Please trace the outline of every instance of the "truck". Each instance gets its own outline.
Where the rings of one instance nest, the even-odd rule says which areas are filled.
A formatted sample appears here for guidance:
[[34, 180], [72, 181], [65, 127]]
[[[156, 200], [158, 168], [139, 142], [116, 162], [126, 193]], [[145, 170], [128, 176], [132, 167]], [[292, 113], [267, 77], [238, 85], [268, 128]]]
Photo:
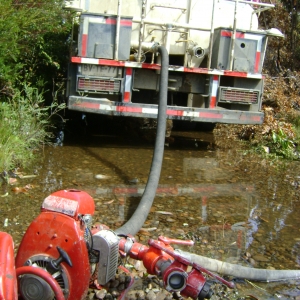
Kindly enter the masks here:
[[72, 9], [77, 12], [73, 33], [73, 37], [76, 41], [71, 54], [67, 86], [68, 109], [84, 113], [89, 113], [125, 117], [156, 118], [158, 111], [158, 100], [161, 59], [156, 47], [161, 46], [166, 48], [169, 56], [168, 79], [167, 119], [197, 122], [239, 124], [262, 124], [264, 117], [262, 110], [262, 101], [264, 76], [262, 72], [269, 37], [283, 37], [282, 33], [277, 28], [261, 29], [259, 25], [259, 14], [264, 11], [273, 8], [273, 4], [260, 2], [255, 0], [111, 0], [65, 0], [65, 9]]

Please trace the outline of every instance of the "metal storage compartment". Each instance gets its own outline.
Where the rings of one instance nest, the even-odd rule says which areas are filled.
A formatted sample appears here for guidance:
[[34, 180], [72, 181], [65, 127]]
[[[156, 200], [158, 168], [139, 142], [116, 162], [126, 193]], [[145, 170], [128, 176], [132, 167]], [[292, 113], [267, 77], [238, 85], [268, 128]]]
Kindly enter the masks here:
[[[83, 57], [109, 59], [116, 59], [115, 54], [117, 22], [117, 16], [113, 15], [95, 14], [82, 13], [80, 19], [81, 24], [80, 29], [78, 47], [78, 56]], [[130, 53], [130, 45], [132, 26], [132, 17], [125, 17], [121, 16], [120, 21], [120, 29], [118, 43], [118, 60], [128, 60]]]
[[266, 43], [266, 34], [258, 32], [236, 31], [235, 40], [233, 37], [233, 30], [226, 28], [216, 28], [214, 35], [214, 42], [212, 56], [211, 67], [216, 69], [225, 70], [230, 70], [230, 65], [232, 42], [234, 42], [233, 53], [232, 71], [252, 73], [261, 73]]

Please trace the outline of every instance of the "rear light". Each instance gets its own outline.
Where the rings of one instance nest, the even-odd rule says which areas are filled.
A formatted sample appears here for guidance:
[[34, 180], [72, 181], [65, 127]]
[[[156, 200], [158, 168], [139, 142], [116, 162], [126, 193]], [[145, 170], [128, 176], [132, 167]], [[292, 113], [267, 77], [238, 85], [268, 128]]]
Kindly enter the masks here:
[[257, 104], [260, 96], [260, 92], [257, 90], [234, 88], [220, 87], [219, 93], [219, 97], [218, 102], [248, 104]]
[[84, 91], [97, 93], [104, 92], [114, 93], [118, 93], [120, 92], [121, 80], [112, 80], [108, 79], [94, 78], [78, 77], [77, 84], [77, 91]]

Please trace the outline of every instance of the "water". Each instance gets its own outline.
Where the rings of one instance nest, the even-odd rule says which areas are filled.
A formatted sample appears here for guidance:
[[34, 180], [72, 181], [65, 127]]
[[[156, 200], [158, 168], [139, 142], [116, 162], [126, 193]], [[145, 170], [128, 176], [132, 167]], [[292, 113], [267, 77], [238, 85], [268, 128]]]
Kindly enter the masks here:
[[[202, 133], [198, 131], [174, 131], [165, 148], [164, 158], [159, 186], [153, 206], [146, 222], [137, 237], [141, 242], [146, 244], [149, 238], [156, 238], [160, 235], [176, 238], [194, 240], [195, 246], [183, 249], [208, 257], [252, 267], [278, 269], [300, 269], [300, 212], [299, 189], [300, 183], [299, 162], [293, 162], [278, 166], [232, 145], [229, 149], [226, 141], [219, 142], [223, 139], [210, 133]], [[0, 202], [0, 230], [10, 233], [14, 238], [16, 249], [28, 225], [39, 213], [41, 204], [44, 198], [56, 190], [74, 188], [87, 191], [95, 200], [96, 210], [93, 221], [104, 223], [112, 229], [116, 229], [129, 218], [139, 201], [148, 178], [153, 150], [153, 135], [140, 130], [135, 136], [130, 125], [126, 127], [123, 122], [120, 127], [109, 130], [109, 126], [102, 127], [98, 130], [93, 129], [90, 134], [73, 139], [79, 133], [75, 130], [69, 132], [63, 147], [44, 147], [40, 160], [32, 169], [23, 171], [23, 175], [35, 175], [20, 179], [12, 186], [2, 187]], [[256, 295], [254, 299], [277, 299], [276, 292], [284, 299], [292, 299], [300, 294], [298, 281], [280, 284], [259, 284], [265, 291], [249, 285], [239, 286], [245, 295]], [[216, 139], [221, 147], [215, 147]]]

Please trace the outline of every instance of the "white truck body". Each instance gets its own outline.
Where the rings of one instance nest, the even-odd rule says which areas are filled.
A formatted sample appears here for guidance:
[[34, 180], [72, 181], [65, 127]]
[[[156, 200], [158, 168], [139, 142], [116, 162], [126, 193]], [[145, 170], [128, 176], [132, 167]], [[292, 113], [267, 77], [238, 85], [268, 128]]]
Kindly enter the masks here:
[[262, 71], [268, 36], [281, 35], [277, 30], [260, 30], [258, 22], [258, 14], [262, 11], [273, 7], [273, 5], [254, 1], [234, 0], [122, 0], [76, 0], [65, 2], [67, 8], [79, 11], [79, 22], [78, 43], [71, 59], [68, 88], [69, 108], [78, 111], [121, 116], [131, 116], [149, 118], [155, 118], [157, 114], [157, 99], [160, 64], [160, 56], [156, 53], [157, 45], [165, 46], [169, 54], [169, 81], [168, 118], [203, 122], [247, 124], [260, 124], [264, 121], [261, 106], [263, 87], [263, 78]]

